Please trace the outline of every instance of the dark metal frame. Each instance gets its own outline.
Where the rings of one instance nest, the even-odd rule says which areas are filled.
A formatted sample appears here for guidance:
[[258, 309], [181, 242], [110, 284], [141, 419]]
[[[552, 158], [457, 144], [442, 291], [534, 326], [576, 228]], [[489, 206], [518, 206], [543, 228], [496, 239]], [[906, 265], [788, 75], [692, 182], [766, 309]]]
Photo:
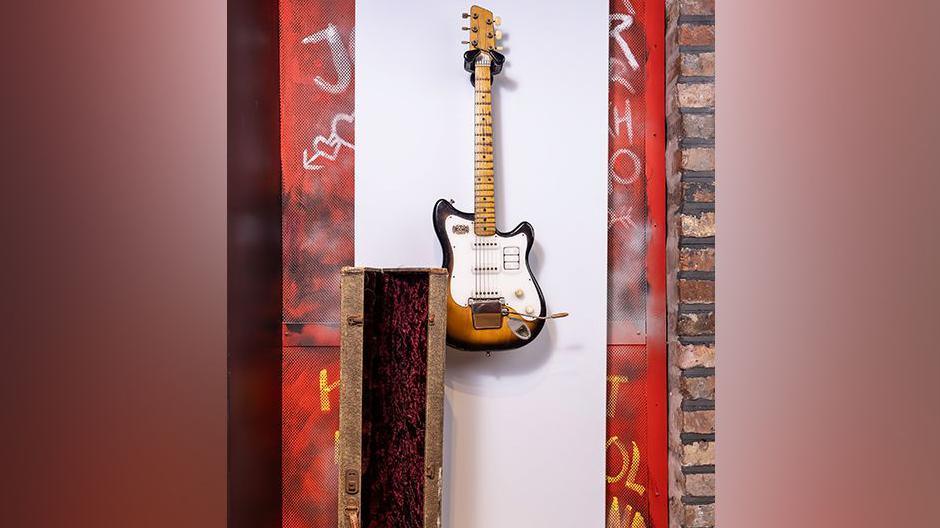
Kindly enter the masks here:
[[228, 222], [227, 243], [228, 337], [228, 527], [281, 526], [281, 219], [278, 58], [278, 3], [246, 0], [233, 0], [228, 3], [227, 100]]

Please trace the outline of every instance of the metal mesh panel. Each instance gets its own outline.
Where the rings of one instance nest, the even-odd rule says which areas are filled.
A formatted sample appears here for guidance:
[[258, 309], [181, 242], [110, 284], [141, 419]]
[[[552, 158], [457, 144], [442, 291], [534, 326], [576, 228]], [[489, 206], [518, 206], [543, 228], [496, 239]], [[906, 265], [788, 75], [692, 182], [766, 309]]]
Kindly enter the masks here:
[[354, 58], [354, 2], [350, 0], [327, 2], [316, 0], [285, 0], [280, 2], [280, 38], [283, 271], [283, 318], [293, 332], [302, 334], [307, 342], [318, 345], [338, 344], [339, 294], [340, 268], [353, 263], [354, 193], [354, 146], [353, 142], [354, 106], [353, 62]]
[[335, 527], [337, 522], [337, 470], [335, 442], [339, 419], [339, 347], [285, 347], [283, 351], [282, 384], [283, 397], [282, 420], [282, 526], [286, 528], [318, 528]]
[[[354, 1], [286, 0], [279, 1], [280, 39], [281, 129], [284, 344], [337, 345], [340, 304], [340, 269], [353, 263], [354, 195], [354, 95], [353, 72], [354, 48]], [[339, 346], [286, 346], [283, 353], [282, 464], [282, 525], [287, 528], [335, 527], [337, 522], [337, 469], [335, 457], [335, 437], [338, 426], [339, 384]]]
[[612, 0], [610, 20], [609, 146], [608, 251], [608, 310], [609, 342], [617, 344], [645, 343], [645, 326], [647, 289], [646, 274], [647, 214], [645, 189], [646, 183], [646, 112], [644, 92], [646, 76], [647, 47], [642, 25], [644, 4], [638, 1]]
[[[649, 445], [650, 386], [656, 386], [649, 377], [650, 349], [647, 342], [648, 286], [647, 254], [650, 226], [647, 204], [647, 186], [650, 174], [647, 164], [647, 119], [664, 119], [659, 115], [647, 115], [646, 93], [649, 56], [644, 24], [646, 3], [642, 0], [610, 0], [609, 106], [608, 267], [608, 348], [607, 459], [607, 528], [645, 528], [653, 526], [651, 511], [652, 495], [661, 491], [652, 488], [649, 465], [650, 455], [664, 446]], [[654, 398], [662, 399], [666, 394], [655, 394]]]
[[647, 348], [643, 345], [609, 345], [608, 350], [607, 447], [607, 528], [633, 528], [650, 526], [650, 482], [647, 455], [649, 447], [647, 439]]

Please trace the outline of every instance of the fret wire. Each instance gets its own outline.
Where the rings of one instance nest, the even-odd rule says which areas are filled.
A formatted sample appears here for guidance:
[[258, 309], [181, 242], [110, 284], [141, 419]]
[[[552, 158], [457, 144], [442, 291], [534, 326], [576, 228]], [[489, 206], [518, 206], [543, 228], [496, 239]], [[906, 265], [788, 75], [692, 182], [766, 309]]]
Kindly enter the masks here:
[[493, 140], [492, 97], [492, 81], [489, 66], [491, 57], [482, 53], [478, 58], [475, 68], [476, 85], [474, 91], [474, 145], [474, 177], [475, 181], [474, 194], [475, 235], [480, 236], [489, 236], [495, 234], [495, 170]]

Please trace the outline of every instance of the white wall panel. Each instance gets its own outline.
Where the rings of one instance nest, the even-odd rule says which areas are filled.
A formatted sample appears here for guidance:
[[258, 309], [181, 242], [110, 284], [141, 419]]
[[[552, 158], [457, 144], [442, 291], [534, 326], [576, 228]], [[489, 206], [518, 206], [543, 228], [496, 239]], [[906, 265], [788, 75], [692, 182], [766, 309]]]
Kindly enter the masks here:
[[[536, 243], [531, 259], [550, 311], [570, 311], [569, 318], [549, 322], [534, 344], [487, 358], [479, 353], [449, 351], [446, 376], [445, 525], [450, 528], [500, 528], [512, 526], [594, 528], [604, 525], [606, 356], [608, 1], [504, 0], [482, 4], [503, 18], [507, 64], [494, 83], [494, 99], [498, 224], [505, 232], [524, 219], [534, 224]], [[356, 264], [372, 266], [438, 266], [442, 255], [431, 224], [431, 211], [436, 198], [453, 198], [460, 210], [472, 211], [473, 91], [462, 65], [465, 35], [460, 13], [470, 8], [466, 2], [431, 0], [400, 2], [361, 0], [357, 2], [356, 55]]]

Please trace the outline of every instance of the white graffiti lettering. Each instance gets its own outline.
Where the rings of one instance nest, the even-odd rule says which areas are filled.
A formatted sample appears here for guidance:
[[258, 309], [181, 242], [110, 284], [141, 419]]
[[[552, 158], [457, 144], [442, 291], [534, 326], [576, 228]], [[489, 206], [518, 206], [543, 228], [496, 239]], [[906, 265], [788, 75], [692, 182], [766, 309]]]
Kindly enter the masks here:
[[[642, 168], [642, 163], [638, 155], [631, 150], [626, 148], [621, 148], [614, 152], [610, 159], [609, 166], [609, 175], [611, 181], [622, 185], [629, 185], [634, 183], [641, 176]], [[625, 178], [618, 174], [615, 168], [615, 164], [618, 158], [625, 155], [633, 161], [633, 172], [629, 177]]]
[[619, 137], [622, 122], [626, 124], [627, 137], [630, 144], [633, 144], [634, 134], [633, 126], [632, 107], [630, 99], [625, 99], [624, 106], [623, 115], [620, 114], [620, 110], [615, 104], [611, 104], [611, 110], [612, 114], [611, 121], [611, 126], [609, 126], [609, 133], [611, 137]]
[[621, 50], [628, 64], [634, 71], [639, 69], [640, 65], [625, 39], [622, 37], [622, 32], [631, 28], [634, 23], [634, 16], [627, 14], [614, 13], [610, 15], [610, 21], [619, 21], [620, 23], [610, 30], [610, 34]]
[[[352, 62], [351, 58], [354, 52], [348, 52], [344, 46], [338, 30], [332, 23], [325, 28], [302, 39], [302, 44], [312, 44], [326, 41], [330, 49], [334, 68], [337, 75], [337, 83], [331, 83], [325, 80], [319, 75], [314, 78], [314, 83], [320, 88], [330, 93], [337, 94], [344, 92], [349, 86], [352, 79]], [[354, 48], [354, 41], [351, 35], [350, 40], [350, 51]]]
[[344, 139], [340, 134], [337, 128], [340, 122], [354, 123], [354, 115], [339, 113], [332, 119], [330, 135], [326, 137], [319, 135], [312, 141], [313, 149], [313, 153], [309, 154], [307, 148], [303, 152], [303, 167], [307, 170], [317, 170], [323, 168], [323, 166], [315, 163], [318, 159], [324, 158], [334, 162], [343, 146], [354, 150], [354, 144]]
[[630, 81], [625, 75], [628, 67], [621, 59], [612, 57], [609, 60], [609, 66], [610, 80], [624, 86], [632, 94], [636, 95], [637, 91], [633, 86]]
[[618, 223], [630, 228], [636, 227], [636, 224], [632, 217], [633, 215], [633, 207], [629, 206], [621, 215], [609, 209], [608, 212], [608, 227], [612, 228]]

